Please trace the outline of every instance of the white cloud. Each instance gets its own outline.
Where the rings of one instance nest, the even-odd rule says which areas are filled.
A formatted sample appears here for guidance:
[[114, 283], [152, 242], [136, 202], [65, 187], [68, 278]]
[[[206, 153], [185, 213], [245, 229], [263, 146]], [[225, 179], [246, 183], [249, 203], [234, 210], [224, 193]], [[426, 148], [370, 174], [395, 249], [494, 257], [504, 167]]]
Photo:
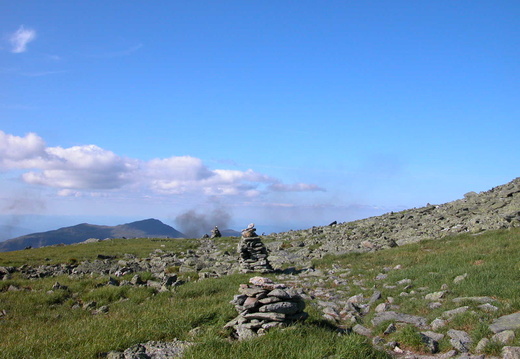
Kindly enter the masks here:
[[36, 38], [36, 31], [32, 29], [27, 29], [23, 27], [25, 26], [21, 26], [18, 30], [9, 37], [9, 40], [12, 46], [11, 52], [16, 53], [24, 53], [27, 49], [27, 44], [32, 41]]
[[33, 133], [29, 133], [23, 137], [16, 136], [8, 134], [0, 130], [0, 167], [20, 167], [20, 163], [28, 159], [36, 158], [45, 154], [45, 143], [41, 137]]
[[43, 185], [52, 187], [74, 189], [110, 189], [119, 188], [131, 181], [131, 173], [135, 171], [138, 167], [137, 161], [120, 157], [111, 152], [94, 145], [87, 145], [83, 146], [75, 146], [70, 148], [50, 147], [46, 149], [46, 158], [39, 158], [26, 162], [33, 163], [31, 167], [40, 169], [42, 172], [29, 172], [24, 174], [23, 178], [27, 183]]
[[257, 197], [268, 192], [298, 192], [323, 190], [316, 185], [303, 183], [284, 184], [277, 179], [250, 169], [245, 171], [221, 169], [210, 170], [201, 159], [189, 156], [177, 156], [161, 159], [154, 159], [147, 162], [123, 157], [94, 145], [73, 146], [69, 148], [55, 147], [46, 147], [43, 139], [31, 132], [24, 137], [13, 136], [0, 131], [0, 168], [26, 170], [21, 177], [26, 183], [57, 188], [59, 196], [79, 196], [81, 191], [102, 190], [117, 190], [129, 185], [147, 192], [151, 191], [159, 194], [174, 195], [188, 194], [198, 196], [239, 196], [245, 198]]

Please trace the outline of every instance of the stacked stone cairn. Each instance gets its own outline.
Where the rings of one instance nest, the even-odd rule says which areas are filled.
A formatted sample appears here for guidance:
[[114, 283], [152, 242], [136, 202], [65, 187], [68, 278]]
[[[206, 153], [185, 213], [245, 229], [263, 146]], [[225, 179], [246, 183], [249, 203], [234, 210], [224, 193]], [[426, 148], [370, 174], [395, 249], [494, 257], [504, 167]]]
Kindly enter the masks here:
[[305, 302], [295, 289], [289, 288], [283, 284], [275, 283], [268, 278], [260, 277], [252, 277], [249, 282], [252, 284], [241, 284], [239, 287], [239, 292], [230, 303], [235, 305], [236, 310], [240, 313], [237, 317], [226, 324], [225, 328], [233, 328], [232, 336], [237, 339], [242, 340], [258, 336], [266, 333], [270, 328], [277, 327], [284, 327], [299, 321], [303, 321], [307, 319], [308, 315], [304, 310], [305, 306]]
[[253, 273], [251, 272], [267, 273], [272, 272], [273, 269], [268, 260], [268, 254], [267, 249], [262, 242], [260, 237], [256, 234], [256, 228], [254, 228], [254, 223], [251, 223], [246, 229], [242, 230], [242, 234], [240, 242], [239, 241], [237, 251], [239, 254], [239, 261], [240, 271], [243, 273]]

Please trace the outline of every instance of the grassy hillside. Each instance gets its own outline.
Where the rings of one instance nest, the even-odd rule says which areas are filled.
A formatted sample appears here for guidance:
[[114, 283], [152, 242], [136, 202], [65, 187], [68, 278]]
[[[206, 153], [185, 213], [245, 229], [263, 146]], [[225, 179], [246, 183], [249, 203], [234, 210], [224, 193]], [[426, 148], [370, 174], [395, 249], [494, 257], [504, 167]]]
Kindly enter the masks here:
[[[107, 286], [108, 276], [74, 278], [66, 276], [28, 280], [14, 273], [11, 278], [0, 282], [0, 331], [2, 335], [0, 358], [97, 358], [110, 351], [121, 351], [135, 344], [151, 340], [168, 341], [176, 338], [197, 343], [185, 352], [186, 358], [227, 358], [247, 356], [257, 358], [388, 358], [387, 354], [372, 348], [367, 339], [356, 334], [338, 335], [338, 327], [349, 328], [353, 322], [335, 323], [326, 321], [312, 299], [308, 300], [306, 311], [311, 315], [307, 321], [285, 330], [273, 330], [263, 337], [240, 342], [228, 340], [229, 333], [222, 327], [237, 314], [229, 302], [237, 292], [239, 284], [246, 283], [252, 275], [236, 274], [220, 278], [189, 281], [170, 292], [159, 292], [149, 287]], [[328, 256], [314, 262], [315, 267], [325, 273], [341, 274], [347, 285], [329, 280], [327, 275], [310, 280], [300, 281], [297, 275], [271, 274], [272, 280], [303, 285], [310, 291], [318, 287], [343, 293], [346, 297], [379, 289], [385, 298], [392, 296], [402, 312], [425, 316], [430, 321], [440, 314], [441, 309], [428, 310], [421, 288], [427, 288], [426, 293], [438, 290], [446, 283], [449, 287], [442, 311], [461, 305], [451, 302], [452, 298], [470, 296], [490, 296], [496, 300], [497, 312], [480, 314], [470, 311], [454, 319], [454, 328], [467, 330], [476, 340], [490, 335], [485, 324], [498, 316], [520, 311], [520, 229], [485, 232], [479, 235], [459, 235], [440, 240], [423, 242], [371, 253]], [[65, 263], [96, 258], [97, 254], [118, 255], [129, 253], [143, 257], [156, 249], [181, 253], [197, 246], [197, 240], [140, 239], [136, 240], [116, 240], [75, 246], [53, 247], [5, 253], [0, 253], [0, 266], [38, 265], [44, 263]], [[422, 351], [421, 343], [414, 342], [416, 332], [410, 328], [400, 328], [397, 332], [388, 336], [387, 340], [395, 339], [416, 350]], [[409, 278], [414, 284], [402, 296], [403, 288], [382, 285], [397, 282]], [[467, 278], [458, 284], [452, 283], [455, 277], [467, 273]], [[224, 238], [214, 241], [228, 247], [232, 241]], [[57, 281], [67, 289], [51, 289]], [[383, 328], [373, 328], [375, 334], [383, 336]], [[384, 281], [376, 278], [380, 272], [386, 275]], [[445, 339], [441, 344], [441, 350], [448, 350]], [[109, 311], [92, 314], [105, 306]], [[369, 325], [370, 315], [361, 324]], [[143, 278], [150, 278], [152, 274], [142, 273]], [[515, 344], [520, 345], [519, 332]], [[193, 274], [184, 274], [187, 281]], [[488, 351], [500, 350], [491, 346]]]

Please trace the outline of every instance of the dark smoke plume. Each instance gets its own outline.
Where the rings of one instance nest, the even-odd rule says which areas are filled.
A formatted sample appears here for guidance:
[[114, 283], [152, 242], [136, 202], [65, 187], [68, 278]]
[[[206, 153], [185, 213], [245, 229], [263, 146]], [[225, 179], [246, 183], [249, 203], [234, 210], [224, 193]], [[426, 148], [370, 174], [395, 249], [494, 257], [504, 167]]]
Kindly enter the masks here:
[[199, 213], [194, 210], [190, 210], [177, 216], [174, 220], [180, 231], [185, 234], [189, 238], [198, 238], [205, 234], [209, 234], [211, 230], [216, 226], [222, 229], [226, 229], [231, 219], [231, 215], [221, 208], [217, 208], [206, 214]]
[[16, 231], [18, 226], [24, 222], [25, 215], [29, 213], [40, 213], [44, 211], [46, 207], [45, 203], [41, 200], [35, 197], [30, 197], [28, 193], [12, 199], [9, 199], [7, 204], [1, 208], [0, 227], [0, 240], [10, 239]]

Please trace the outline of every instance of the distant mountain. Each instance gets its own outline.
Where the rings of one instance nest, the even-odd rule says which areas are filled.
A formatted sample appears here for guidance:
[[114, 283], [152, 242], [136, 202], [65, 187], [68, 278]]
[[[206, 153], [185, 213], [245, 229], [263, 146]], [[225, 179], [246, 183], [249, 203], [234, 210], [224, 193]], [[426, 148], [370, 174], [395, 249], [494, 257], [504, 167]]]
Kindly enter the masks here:
[[242, 232], [231, 229], [223, 229], [221, 230], [220, 231], [222, 236], [225, 237], [240, 237]]
[[28, 247], [36, 248], [46, 246], [57, 244], [70, 244], [82, 242], [90, 238], [106, 239], [107, 238], [121, 238], [160, 237], [178, 238], [185, 237], [182, 233], [156, 219], [148, 219], [115, 226], [96, 225], [84, 223], [69, 227], [60, 228], [60, 229], [26, 235], [0, 242], [0, 252], [19, 250]]

